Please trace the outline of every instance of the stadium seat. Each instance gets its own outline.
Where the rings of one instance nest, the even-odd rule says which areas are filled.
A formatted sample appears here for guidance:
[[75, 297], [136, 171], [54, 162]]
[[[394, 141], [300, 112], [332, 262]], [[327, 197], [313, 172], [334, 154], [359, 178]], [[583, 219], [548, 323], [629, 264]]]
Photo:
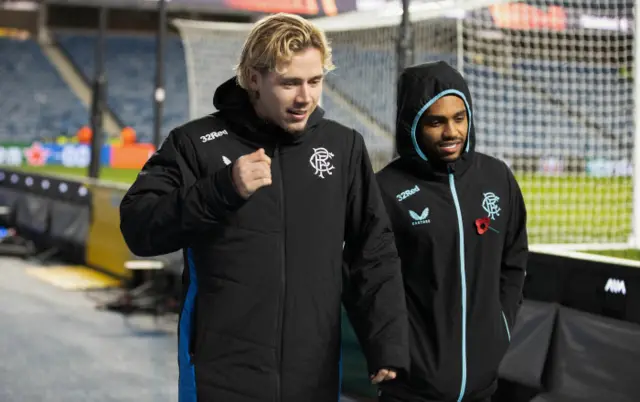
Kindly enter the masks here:
[[[156, 39], [153, 35], [109, 34], [105, 40], [105, 69], [107, 80], [107, 103], [114, 113], [125, 125], [133, 127], [136, 131], [140, 142], [152, 141], [154, 116], [153, 107], [153, 94], [155, 86], [155, 65]], [[165, 55], [165, 85], [166, 95], [163, 120], [163, 137], [173, 128], [187, 121], [189, 117], [188, 108], [188, 94], [185, 58], [180, 37], [169, 35], [166, 42]], [[60, 32], [56, 34], [56, 40], [89, 82], [93, 82], [95, 36], [89, 34]]]
[[[468, 82], [475, 104], [475, 123], [479, 134], [477, 148], [494, 154], [564, 157], [591, 154], [595, 148], [599, 151], [616, 150], [632, 140], [632, 83], [620, 77], [616, 69], [608, 66], [591, 66], [584, 63], [546, 60], [525, 60], [514, 62], [508, 71], [499, 71], [494, 67], [476, 63], [467, 57], [463, 72]], [[364, 49], [356, 45], [335, 44], [333, 55], [337, 68], [327, 76], [327, 84], [342, 97], [390, 132], [395, 131], [396, 69], [394, 50], [376, 49]], [[348, 125], [358, 126], [358, 120], [340, 110], [339, 103], [329, 100], [325, 106], [328, 116]], [[456, 54], [416, 51], [415, 63], [443, 60], [456, 66]], [[568, 106], [572, 111], [562, 110]], [[560, 70], [566, 73], [553, 74]], [[613, 101], [612, 94], [617, 94]]]
[[[475, 101], [475, 123], [479, 132], [477, 148], [494, 154], [568, 157], [567, 152], [584, 155], [597, 148], [600, 152], [627, 146], [632, 138], [632, 107], [616, 107], [632, 103], [632, 84], [619, 76], [613, 67], [587, 65], [583, 63], [546, 60], [515, 60], [506, 71], [466, 58], [463, 70]], [[345, 100], [364, 117], [372, 120], [389, 133], [395, 131], [396, 67], [393, 49], [363, 48], [355, 45], [335, 44], [333, 54], [336, 69], [327, 76], [327, 84], [333, 92], [324, 94], [323, 103], [328, 117], [355, 128], [367, 137], [370, 130], [344, 106]], [[106, 37], [106, 67], [108, 104], [124, 124], [134, 127], [142, 141], [150, 141], [153, 128], [153, 93], [155, 69], [155, 37], [149, 35], [111, 34]], [[163, 134], [189, 119], [189, 105], [185, 57], [180, 38], [171, 34], [167, 39], [166, 58], [166, 97]], [[56, 34], [57, 40], [90, 82], [93, 78], [94, 35], [61, 32]], [[456, 54], [419, 51], [415, 53], [415, 63], [438, 60], [444, 60], [455, 65]], [[571, 73], [555, 74], [560, 69]], [[619, 94], [613, 103], [611, 94]], [[572, 111], [561, 110], [568, 105]]]
[[88, 123], [89, 117], [88, 110], [62, 79], [43, 53], [38, 43], [33, 40], [19, 40], [8, 38], [0, 38], [0, 89], [3, 95], [0, 105], [0, 113], [4, 118], [0, 122], [0, 141], [28, 143], [34, 140], [74, 134], [79, 128]]

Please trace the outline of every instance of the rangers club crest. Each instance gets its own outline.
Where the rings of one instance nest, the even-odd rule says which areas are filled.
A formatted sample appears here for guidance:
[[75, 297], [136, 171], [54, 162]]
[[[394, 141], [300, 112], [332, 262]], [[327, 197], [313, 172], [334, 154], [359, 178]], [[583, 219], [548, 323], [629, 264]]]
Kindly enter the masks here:
[[334, 154], [328, 151], [326, 148], [321, 147], [319, 148], [313, 148], [314, 152], [310, 158], [310, 164], [315, 170], [314, 174], [318, 176], [323, 179], [325, 178], [324, 174], [332, 175], [332, 172], [335, 168], [330, 161], [334, 156]]

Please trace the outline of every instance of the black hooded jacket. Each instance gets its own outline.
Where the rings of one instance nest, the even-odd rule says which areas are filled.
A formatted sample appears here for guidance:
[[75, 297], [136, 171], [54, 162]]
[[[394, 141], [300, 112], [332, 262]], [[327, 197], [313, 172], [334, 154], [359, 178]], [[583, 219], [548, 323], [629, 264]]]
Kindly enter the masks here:
[[[414, 395], [421, 401], [466, 401], [485, 397], [495, 391], [498, 366], [509, 345], [510, 335], [521, 301], [528, 250], [525, 207], [520, 189], [510, 170], [502, 161], [474, 151], [476, 135], [473, 121], [472, 100], [464, 78], [444, 61], [410, 67], [403, 72], [398, 85], [397, 144], [400, 157], [378, 173], [377, 177], [392, 223], [401, 260], [410, 324], [411, 366], [409, 378], [383, 386], [383, 393]], [[417, 138], [420, 118], [435, 101], [446, 95], [459, 96], [465, 103], [469, 120], [468, 138], [462, 156], [452, 163], [428, 160]]]
[[[218, 112], [188, 123], [172, 131], [159, 150], [149, 160], [121, 203], [121, 231], [132, 252], [143, 257], [185, 249], [185, 294], [179, 327], [179, 402], [267, 402], [333, 402], [338, 399], [340, 375], [341, 297], [345, 282], [345, 306], [353, 316], [372, 372], [384, 367], [408, 368], [408, 332], [399, 260], [386, 213], [361, 135], [324, 117], [320, 107], [313, 112], [303, 133], [294, 136], [258, 118], [245, 92], [233, 78], [218, 88], [213, 99]], [[272, 159], [272, 185], [261, 188], [245, 202], [235, 191], [231, 177], [233, 161], [262, 147]], [[351, 251], [348, 264], [343, 267], [343, 240]]]

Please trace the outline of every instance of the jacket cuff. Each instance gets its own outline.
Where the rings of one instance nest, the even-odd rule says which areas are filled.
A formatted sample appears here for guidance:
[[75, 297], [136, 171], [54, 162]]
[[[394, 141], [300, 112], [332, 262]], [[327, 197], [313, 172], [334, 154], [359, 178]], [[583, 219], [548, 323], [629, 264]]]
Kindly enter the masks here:
[[405, 373], [409, 371], [409, 363], [410, 361], [408, 347], [395, 345], [384, 344], [380, 347], [372, 347], [371, 349], [370, 358], [368, 366], [370, 374], [376, 373], [381, 369], [393, 369], [399, 372], [404, 371]]
[[233, 164], [231, 164], [222, 169], [219, 170], [211, 176], [211, 181], [213, 194], [217, 205], [222, 205], [225, 211], [231, 212], [240, 208], [246, 201], [237, 191], [233, 183], [232, 174], [232, 170]]

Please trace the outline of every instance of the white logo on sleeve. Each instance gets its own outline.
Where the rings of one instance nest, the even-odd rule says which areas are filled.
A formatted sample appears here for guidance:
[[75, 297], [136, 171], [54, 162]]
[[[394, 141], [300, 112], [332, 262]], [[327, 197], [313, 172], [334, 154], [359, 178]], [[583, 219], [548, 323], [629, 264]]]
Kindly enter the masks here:
[[200, 137], [201, 141], [204, 143], [211, 141], [228, 134], [229, 133], [225, 130], [221, 130], [223, 131], [215, 131], [205, 135], [201, 136]]
[[319, 148], [313, 148], [314, 153], [312, 155], [310, 159], [310, 164], [315, 170], [314, 174], [319, 176], [321, 178], [325, 178], [324, 174], [332, 175], [332, 172], [335, 168], [330, 161], [334, 156], [334, 154], [328, 151], [326, 148], [321, 147]]
[[231, 164], [232, 162], [229, 158], [223, 155], [222, 158], [223, 161], [227, 166]]

